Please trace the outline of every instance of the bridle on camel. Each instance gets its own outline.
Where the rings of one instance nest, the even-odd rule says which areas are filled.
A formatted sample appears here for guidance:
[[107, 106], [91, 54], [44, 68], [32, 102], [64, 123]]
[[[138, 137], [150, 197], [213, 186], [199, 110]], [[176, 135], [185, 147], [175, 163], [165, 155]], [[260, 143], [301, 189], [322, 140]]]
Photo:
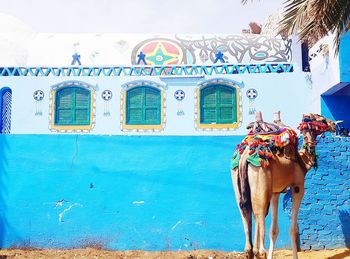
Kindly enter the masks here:
[[[296, 128], [301, 131], [305, 130], [309, 130], [314, 136], [315, 134], [315, 140], [317, 136], [321, 135], [322, 139], [324, 137], [324, 133], [331, 130], [331, 128], [323, 119], [322, 122], [321, 122], [313, 120], [310, 116], [306, 115], [306, 117], [304, 114], [303, 121], [299, 124], [300, 125]], [[314, 141], [306, 141], [303, 145], [304, 149], [305, 147], [309, 153], [315, 157], [314, 166], [315, 167], [317, 167], [316, 152], [316, 146], [320, 140], [321, 139]]]
[[326, 132], [331, 130], [331, 128], [324, 119], [322, 122], [317, 121], [314, 120], [309, 116], [304, 115], [303, 120], [299, 125], [297, 128], [299, 130], [309, 130], [315, 134], [315, 136], [321, 135], [325, 133]]

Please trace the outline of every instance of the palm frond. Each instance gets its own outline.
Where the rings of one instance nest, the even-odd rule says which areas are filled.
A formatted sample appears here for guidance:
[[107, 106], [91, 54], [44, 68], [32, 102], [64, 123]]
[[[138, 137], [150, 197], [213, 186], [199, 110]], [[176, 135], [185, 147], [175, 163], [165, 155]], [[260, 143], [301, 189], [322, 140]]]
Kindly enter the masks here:
[[321, 38], [325, 36], [330, 32], [335, 34], [335, 40], [336, 54], [339, 49], [340, 39], [343, 34], [350, 29], [350, 0], [286, 0], [284, 13], [280, 25], [280, 33], [288, 35], [295, 33], [299, 35], [301, 42], [313, 38]]

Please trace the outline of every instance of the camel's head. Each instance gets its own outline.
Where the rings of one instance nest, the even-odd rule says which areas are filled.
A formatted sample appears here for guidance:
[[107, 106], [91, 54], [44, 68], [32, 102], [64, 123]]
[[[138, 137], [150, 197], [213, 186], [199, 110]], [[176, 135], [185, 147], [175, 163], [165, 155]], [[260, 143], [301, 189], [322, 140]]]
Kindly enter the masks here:
[[322, 134], [326, 132], [335, 132], [336, 130], [336, 125], [333, 121], [328, 119], [323, 116], [317, 114], [309, 113], [311, 114], [303, 115], [303, 119], [298, 128], [303, 134], [308, 133], [312, 134], [314, 138], [317, 136]]

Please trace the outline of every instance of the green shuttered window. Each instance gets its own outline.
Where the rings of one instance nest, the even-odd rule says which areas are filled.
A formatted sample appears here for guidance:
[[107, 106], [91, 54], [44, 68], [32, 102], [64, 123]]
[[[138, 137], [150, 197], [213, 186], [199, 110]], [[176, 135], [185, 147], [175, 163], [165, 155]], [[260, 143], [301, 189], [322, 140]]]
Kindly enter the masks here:
[[200, 123], [205, 124], [231, 124], [237, 121], [237, 115], [236, 90], [235, 88], [222, 85], [211, 85], [200, 90]]
[[57, 91], [55, 101], [55, 125], [90, 125], [90, 91], [84, 88], [74, 87], [67, 87]]
[[130, 89], [126, 93], [126, 125], [159, 125], [161, 121], [161, 92], [154, 88], [145, 86], [141, 86]]

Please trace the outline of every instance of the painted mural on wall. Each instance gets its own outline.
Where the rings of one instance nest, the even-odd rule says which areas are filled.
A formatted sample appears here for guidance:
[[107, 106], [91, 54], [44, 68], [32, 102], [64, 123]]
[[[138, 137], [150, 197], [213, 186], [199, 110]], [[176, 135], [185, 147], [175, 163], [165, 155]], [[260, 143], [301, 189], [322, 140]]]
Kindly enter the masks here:
[[[151, 134], [160, 135], [239, 135], [246, 132], [242, 125], [264, 104], [264, 109], [273, 109], [272, 104], [266, 105], [266, 98], [277, 93], [275, 81], [284, 76], [290, 85], [301, 87], [305, 84], [304, 76], [300, 76], [298, 68], [293, 66], [292, 51], [297, 46], [291, 41], [264, 35], [155, 35], [109, 35], [96, 34], [92, 35], [78, 35], [75, 39], [66, 35], [42, 35], [35, 40], [36, 47], [31, 54], [30, 64], [47, 57], [48, 66], [1, 67], [0, 73], [4, 86], [8, 84], [15, 91], [13, 106], [17, 108], [12, 119], [11, 133], [33, 133], [37, 134], [60, 133], [81, 133], [123, 135]], [[65, 46], [65, 53], [52, 51], [45, 55], [40, 51], [44, 43], [51, 48], [59, 49]], [[29, 111], [24, 105], [29, 97], [33, 108]], [[36, 81], [29, 87], [25, 77]], [[35, 124], [31, 123], [29, 118], [36, 120]], [[295, 83], [300, 79], [304, 80], [299, 84]], [[301, 104], [303, 100], [297, 97]]]
[[156, 65], [198, 64], [199, 63], [216, 63], [219, 52], [223, 54], [221, 61], [223, 63], [239, 63], [262, 62], [290, 62], [292, 59], [292, 41], [280, 39], [274, 37], [263, 35], [237, 35], [215, 36], [203, 36], [175, 35], [175, 39], [159, 38], [150, 38], [140, 42], [133, 49], [131, 56], [131, 63], [135, 65], [139, 64]]
[[185, 52], [182, 46], [175, 41], [169, 39], [155, 38], [153, 39], [148, 39], [138, 44], [134, 49], [132, 53], [132, 64], [142, 64], [141, 61], [147, 65], [169, 65], [184, 64], [184, 54]]
[[[31, 43], [27, 47], [26, 56], [22, 57], [27, 61], [19, 66], [24, 67], [38, 66], [47, 67], [61, 67], [72, 66], [76, 67], [116, 65], [128, 66], [133, 65], [185, 65], [189, 64], [206, 65], [219, 63], [232, 64], [279, 63], [297, 63], [300, 59], [300, 53], [293, 50], [299, 48], [300, 43], [293, 39], [286, 39], [266, 34], [207, 34], [203, 35], [197, 34], [84, 34], [71, 35], [67, 34], [50, 34], [40, 33], [34, 37]], [[15, 64], [9, 62], [8, 67], [13, 67]], [[219, 62], [214, 62], [218, 57], [219, 53]], [[2, 61], [3, 65], [7, 64]]]

